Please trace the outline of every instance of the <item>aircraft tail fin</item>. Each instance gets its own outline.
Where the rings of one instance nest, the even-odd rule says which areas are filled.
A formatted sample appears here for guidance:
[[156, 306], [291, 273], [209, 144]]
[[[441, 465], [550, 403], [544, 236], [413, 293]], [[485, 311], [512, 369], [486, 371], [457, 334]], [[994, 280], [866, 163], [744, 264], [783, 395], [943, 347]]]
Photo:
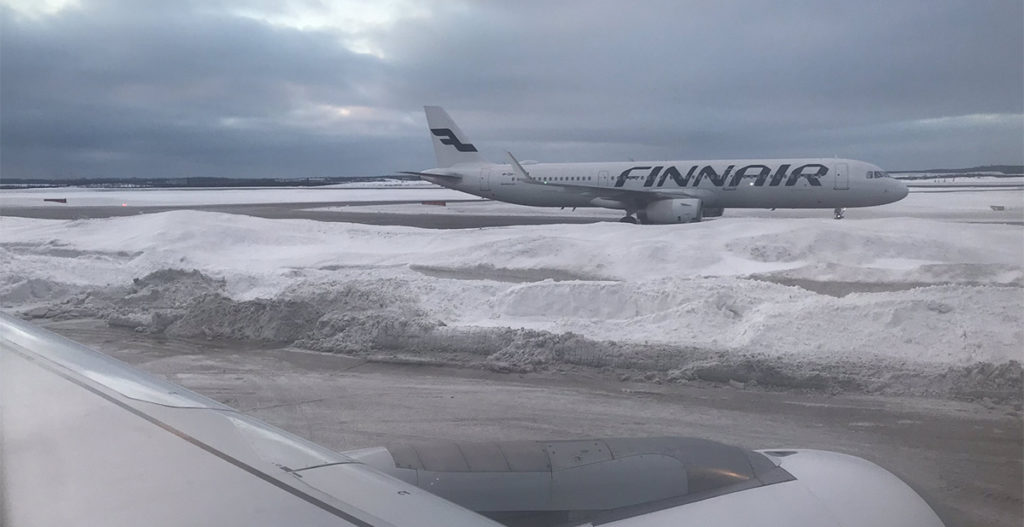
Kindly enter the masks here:
[[436, 106], [424, 106], [439, 169], [462, 163], [487, 163], [486, 159], [481, 155], [467, 137], [459, 128], [443, 108]]

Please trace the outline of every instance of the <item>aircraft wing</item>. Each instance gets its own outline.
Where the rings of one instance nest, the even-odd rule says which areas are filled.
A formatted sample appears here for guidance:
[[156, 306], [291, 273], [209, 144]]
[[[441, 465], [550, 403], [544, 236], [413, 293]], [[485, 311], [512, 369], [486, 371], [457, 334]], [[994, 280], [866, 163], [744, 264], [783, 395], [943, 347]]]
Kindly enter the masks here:
[[474, 526], [499, 524], [335, 452], [244, 415], [228, 407], [5, 314], [0, 314], [0, 525], [102, 525], [106, 526], [219, 525]]
[[[627, 204], [633, 204], [635, 209], [642, 208], [652, 202], [667, 199], [689, 198], [706, 200], [709, 192], [701, 189], [666, 191], [647, 191], [635, 189], [583, 186], [563, 185], [574, 192], [593, 196], [595, 205], [600, 205], [602, 201], [610, 201]], [[542, 183], [546, 184], [558, 184], [556, 183]]]
[[0, 313], [0, 526], [44, 525], [165, 526], [191, 525], [414, 526], [499, 526], [471, 510], [538, 525], [562, 525], [575, 517], [577, 524], [631, 527], [789, 525], [796, 527], [864, 525], [883, 527], [942, 527], [942, 522], [910, 487], [873, 463], [842, 454], [794, 449], [756, 452], [695, 438], [640, 438], [470, 444], [394, 445], [341, 454], [324, 448], [44, 330]]
[[599, 206], [609, 206], [613, 208], [639, 209], [652, 202], [667, 199], [687, 198], [704, 199], [710, 194], [707, 190], [691, 189], [661, 190], [657, 191], [584, 185], [577, 185], [539, 180], [531, 176], [510, 152], [506, 152], [516, 175], [523, 183], [559, 187], [574, 193], [586, 196], [591, 196], [593, 204]]

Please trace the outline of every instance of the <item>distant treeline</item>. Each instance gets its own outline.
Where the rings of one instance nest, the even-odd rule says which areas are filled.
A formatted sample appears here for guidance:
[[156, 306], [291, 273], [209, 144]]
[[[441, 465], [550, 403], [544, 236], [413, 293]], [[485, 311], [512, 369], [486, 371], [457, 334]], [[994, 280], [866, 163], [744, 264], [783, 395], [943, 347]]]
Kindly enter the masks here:
[[949, 169], [913, 170], [903, 171], [888, 171], [892, 174], [942, 174], [972, 176], [990, 176], [994, 177], [1007, 176], [1020, 176], [1024, 175], [1024, 165], [992, 165], [988, 166], [981, 166], [969, 168]]
[[211, 177], [161, 178], [63, 178], [53, 179], [7, 178], [0, 179], [0, 189], [55, 187], [130, 188], [198, 188], [221, 187], [313, 187], [346, 183], [373, 182], [403, 180], [418, 180], [417, 176], [396, 175], [390, 176], [300, 178], [233, 178]]

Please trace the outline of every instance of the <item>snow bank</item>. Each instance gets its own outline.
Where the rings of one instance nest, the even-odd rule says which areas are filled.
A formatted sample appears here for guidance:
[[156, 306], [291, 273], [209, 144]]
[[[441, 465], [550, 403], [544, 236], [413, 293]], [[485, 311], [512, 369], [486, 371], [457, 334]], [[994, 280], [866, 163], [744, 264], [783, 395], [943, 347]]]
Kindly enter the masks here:
[[571, 367], [611, 368], [625, 375], [664, 381], [703, 379], [818, 388], [949, 395], [977, 394], [1019, 400], [1024, 320], [1024, 240], [1020, 226], [959, 223], [917, 219], [862, 220], [733, 218], [684, 226], [639, 226], [611, 223], [443, 231], [292, 220], [271, 220], [206, 212], [180, 211], [131, 217], [72, 221], [3, 218], [0, 222], [0, 295], [4, 308], [44, 317], [102, 316], [112, 324], [179, 336], [283, 342], [318, 350], [478, 365], [502, 371]]

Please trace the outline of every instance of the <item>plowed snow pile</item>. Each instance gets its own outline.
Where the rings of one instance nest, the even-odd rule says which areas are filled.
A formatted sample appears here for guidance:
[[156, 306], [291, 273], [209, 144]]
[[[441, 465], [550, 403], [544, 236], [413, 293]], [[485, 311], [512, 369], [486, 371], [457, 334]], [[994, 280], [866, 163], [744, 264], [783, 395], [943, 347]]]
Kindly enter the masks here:
[[684, 226], [639, 226], [611, 223], [442, 231], [291, 220], [272, 220], [192, 210], [120, 218], [68, 221], [3, 218], [0, 227], [0, 293], [4, 309], [30, 317], [102, 317], [112, 325], [177, 336], [283, 343], [311, 349], [399, 360], [463, 364], [505, 371], [599, 367], [618, 377], [666, 382], [696, 379], [778, 386], [1020, 401], [1024, 313], [1024, 234], [1020, 226], [942, 222], [933, 220], [725, 219]]

